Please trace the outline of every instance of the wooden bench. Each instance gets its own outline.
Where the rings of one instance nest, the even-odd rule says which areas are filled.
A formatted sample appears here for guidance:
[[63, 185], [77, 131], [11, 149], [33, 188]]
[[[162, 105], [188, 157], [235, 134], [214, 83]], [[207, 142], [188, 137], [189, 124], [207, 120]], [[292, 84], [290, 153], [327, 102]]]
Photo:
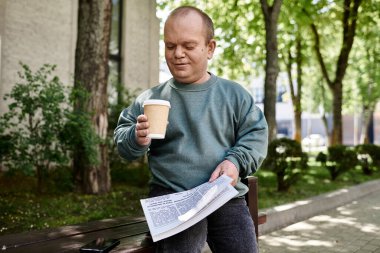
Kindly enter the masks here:
[[[149, 253], [154, 252], [154, 245], [147, 235], [149, 230], [145, 218], [132, 218], [120, 217], [122, 218], [109, 219], [68, 226], [52, 229], [48, 229], [30, 232], [0, 236], [0, 251], [6, 253], [48, 253], [52, 252], [56, 253], [63, 252], [74, 252], [78, 253], [81, 246], [97, 238], [111, 238], [120, 239], [120, 244], [110, 252]], [[258, 225], [266, 222], [266, 214], [258, 214], [258, 198], [257, 194], [258, 186], [256, 177], [249, 177], [243, 181], [249, 186], [249, 191], [246, 195], [246, 199], [253, 219], [255, 224], [256, 235], [258, 236]]]

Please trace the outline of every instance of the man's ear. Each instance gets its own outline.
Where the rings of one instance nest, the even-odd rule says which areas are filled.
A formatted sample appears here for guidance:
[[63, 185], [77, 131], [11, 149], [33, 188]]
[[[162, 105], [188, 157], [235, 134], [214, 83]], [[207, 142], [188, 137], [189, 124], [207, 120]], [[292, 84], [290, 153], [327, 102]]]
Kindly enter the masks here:
[[210, 60], [213, 56], [216, 46], [216, 41], [213, 39], [211, 39], [208, 43], [207, 47], [208, 53], [208, 59]]

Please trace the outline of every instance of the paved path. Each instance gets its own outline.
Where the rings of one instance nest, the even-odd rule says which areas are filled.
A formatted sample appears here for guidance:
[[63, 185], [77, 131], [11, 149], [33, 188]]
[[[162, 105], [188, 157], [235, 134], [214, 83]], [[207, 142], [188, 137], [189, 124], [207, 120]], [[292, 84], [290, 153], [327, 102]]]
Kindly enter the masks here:
[[299, 222], [282, 229], [259, 237], [260, 253], [295, 253], [299, 252], [306, 253], [314, 253], [318, 252], [323, 253], [333, 252], [356, 253], [380, 253], [380, 191], [375, 192], [351, 203], [323, 213], [301, 222]]

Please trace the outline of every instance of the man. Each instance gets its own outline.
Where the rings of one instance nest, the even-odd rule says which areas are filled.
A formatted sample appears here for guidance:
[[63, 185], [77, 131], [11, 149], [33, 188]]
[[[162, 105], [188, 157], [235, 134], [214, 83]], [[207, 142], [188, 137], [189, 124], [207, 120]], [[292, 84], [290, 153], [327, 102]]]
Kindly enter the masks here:
[[[148, 161], [152, 176], [150, 184], [150, 197], [187, 190], [225, 174], [233, 179], [232, 185], [239, 191], [239, 195], [203, 220], [179, 234], [157, 242], [157, 252], [200, 252], [207, 241], [212, 252], [258, 252], [253, 222], [243, 196], [249, 190], [240, 180], [258, 169], [267, 153], [267, 125], [263, 114], [255, 104], [249, 93], [237, 83], [220, 78], [207, 71], [208, 60], [212, 58], [216, 45], [212, 20], [202, 11], [194, 7], [184, 6], [173, 10], [164, 24], [165, 57], [173, 78], [142, 93], [131, 106], [121, 113], [115, 133], [115, 141], [121, 156], [130, 160], [138, 158], [148, 152]], [[149, 120], [143, 113], [142, 103], [148, 99], [162, 99], [170, 101], [171, 107], [165, 140], [153, 140], [147, 137], [149, 130]]]

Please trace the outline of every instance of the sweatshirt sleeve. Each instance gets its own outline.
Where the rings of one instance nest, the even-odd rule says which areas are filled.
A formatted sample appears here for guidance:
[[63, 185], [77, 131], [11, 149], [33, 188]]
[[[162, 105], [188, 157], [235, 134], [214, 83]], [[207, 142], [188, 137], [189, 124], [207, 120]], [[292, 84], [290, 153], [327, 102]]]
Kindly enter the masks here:
[[240, 121], [237, 128], [235, 145], [228, 151], [225, 158], [235, 164], [239, 171], [239, 177], [244, 178], [258, 170], [258, 169], [267, 155], [268, 137], [268, 128], [266, 120], [260, 108], [256, 107], [252, 98], [248, 110], [243, 108], [240, 116]]
[[117, 147], [120, 156], [125, 159], [130, 160], [134, 160], [144, 155], [148, 149], [148, 146], [141, 146], [136, 142], [135, 129], [137, 121], [137, 117], [141, 114], [139, 107], [135, 102], [131, 106], [123, 110], [120, 115], [117, 126], [114, 131], [114, 141]]

